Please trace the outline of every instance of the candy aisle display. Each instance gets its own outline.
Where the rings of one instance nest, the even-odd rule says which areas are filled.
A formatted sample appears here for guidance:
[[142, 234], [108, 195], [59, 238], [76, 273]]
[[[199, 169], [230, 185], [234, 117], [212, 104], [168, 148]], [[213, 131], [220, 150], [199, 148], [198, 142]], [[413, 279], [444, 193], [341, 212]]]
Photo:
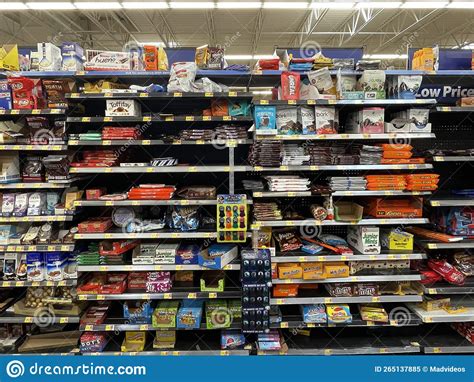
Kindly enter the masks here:
[[[453, 106], [433, 98], [415, 97], [424, 78], [455, 82], [473, 72], [355, 70], [355, 65], [342, 71], [322, 66], [302, 72], [261, 69], [271, 60], [260, 60], [261, 67], [251, 71], [199, 69], [195, 62], [176, 62], [168, 70], [108, 70], [0, 72], [2, 143], [1, 214], [2, 286], [2, 351], [6, 353], [49, 353], [103, 355], [294, 355], [472, 353], [473, 292], [472, 191], [470, 176], [473, 141], [469, 106]], [[272, 94], [253, 94], [254, 86], [273, 87]], [[18, 86], [31, 90], [18, 94]]]

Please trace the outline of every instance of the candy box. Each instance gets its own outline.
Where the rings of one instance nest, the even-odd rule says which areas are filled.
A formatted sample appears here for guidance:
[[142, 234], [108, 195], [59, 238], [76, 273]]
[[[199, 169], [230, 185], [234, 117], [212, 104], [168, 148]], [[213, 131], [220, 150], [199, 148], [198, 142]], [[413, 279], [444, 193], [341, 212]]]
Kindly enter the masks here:
[[153, 327], [158, 328], [172, 328], [176, 327], [176, 318], [178, 310], [179, 305], [179, 301], [173, 300], [168, 301], [160, 301], [157, 306], [153, 312], [152, 319], [152, 323]]
[[43, 109], [46, 104], [43, 94], [42, 83], [40, 79], [36, 79], [21, 77], [9, 77], [8, 82], [11, 88], [13, 100], [13, 109]]
[[189, 265], [193, 264], [196, 265], [200, 262], [198, 260], [201, 250], [200, 246], [193, 244], [181, 244], [177, 250], [176, 255], [176, 264], [184, 264]]
[[405, 250], [409, 251], [413, 250], [414, 240], [414, 236], [410, 233], [398, 230], [399, 229], [393, 229], [389, 230], [382, 230], [381, 237], [381, 243], [383, 247], [392, 250]]
[[350, 310], [349, 305], [345, 304], [327, 304], [326, 307], [328, 322], [329, 324], [352, 323], [352, 316]]
[[385, 322], [385, 323], [389, 321], [387, 312], [385, 310], [381, 305], [373, 304], [366, 304], [364, 305], [359, 305], [359, 309], [362, 320], [366, 321], [379, 322]]
[[325, 278], [340, 278], [349, 277], [349, 268], [346, 264], [342, 263], [326, 263], [324, 266], [324, 274]]
[[8, 85], [8, 80], [4, 79], [6, 80], [0, 80], [0, 110], [8, 110], [13, 108], [12, 105], [12, 98], [9, 83]]
[[147, 272], [130, 272], [128, 277], [127, 284], [127, 289], [130, 290], [142, 290], [146, 289], [147, 276]]
[[27, 213], [28, 203], [29, 197], [29, 193], [21, 193], [15, 195], [15, 204], [13, 214], [13, 216], [21, 217], [26, 215]]
[[276, 121], [276, 106], [258, 106], [258, 105], [254, 107], [254, 116], [256, 135], [273, 135], [277, 134]]
[[28, 252], [27, 255], [27, 281], [43, 281], [45, 278], [45, 263], [44, 254], [37, 252]]
[[43, 215], [43, 214], [46, 209], [46, 194], [44, 193], [38, 192], [34, 192], [30, 194], [29, 195], [28, 202], [27, 215], [30, 216], [36, 216]]
[[439, 310], [443, 309], [444, 306], [449, 306], [451, 302], [449, 298], [440, 297], [436, 296], [434, 297], [428, 296], [424, 296], [423, 302], [421, 304], [422, 309], [426, 311], [430, 311]]
[[176, 337], [176, 331], [174, 330], [156, 330], [155, 335], [153, 343], [153, 348], [156, 349], [171, 349], [175, 347]]
[[423, 211], [423, 198], [414, 197], [409, 199], [389, 199], [379, 198], [371, 199], [365, 212], [369, 215], [378, 218], [421, 218]]
[[143, 48], [143, 59], [146, 71], [151, 71], [158, 70], [158, 51], [156, 46], [152, 45], [145, 45]]
[[50, 108], [67, 108], [68, 104], [66, 96], [67, 93], [71, 93], [75, 91], [75, 85], [74, 81], [66, 80], [42, 80], [47, 99], [47, 106]]
[[210, 271], [207, 271], [202, 274], [200, 281], [200, 290], [203, 292], [223, 292], [225, 287], [225, 272], [218, 270], [214, 270]]
[[379, 134], [384, 133], [385, 124], [384, 121], [384, 108], [375, 107], [371, 108], [363, 108], [363, 109], [349, 114], [349, 115], [346, 121], [346, 132], [352, 133], [375, 134]]
[[205, 306], [206, 325], [207, 329], [228, 328], [231, 324], [233, 319], [228, 308], [226, 300], [217, 300], [211, 299], [206, 301]]
[[250, 106], [248, 102], [249, 101], [243, 100], [236, 101], [230, 100], [228, 108], [229, 108], [229, 115], [232, 116], [246, 116], [249, 114], [249, 110]]
[[117, 100], [106, 100], [106, 105], [105, 116], [124, 116], [137, 117], [141, 116], [141, 106], [137, 100], [129, 99], [131, 100], [123, 99]]
[[273, 291], [273, 296], [276, 297], [296, 297], [298, 294], [298, 284], [275, 284], [272, 289]]
[[150, 302], [136, 301], [126, 301], [123, 305], [123, 317], [132, 324], [149, 324], [152, 322], [152, 318], [151, 318], [153, 310], [151, 306]]
[[46, 255], [46, 280], [51, 281], [58, 281], [63, 280], [64, 276], [64, 269], [66, 265], [67, 261], [67, 254], [63, 252], [47, 252]]
[[357, 86], [357, 90], [363, 91], [365, 94], [365, 99], [385, 99], [385, 84], [386, 78], [385, 71], [381, 70], [364, 70], [362, 74], [358, 81]]
[[310, 305], [300, 305], [300, 310], [303, 317], [303, 321], [306, 323], [327, 323], [327, 316], [324, 304], [312, 304]]
[[80, 340], [80, 348], [81, 352], [99, 352], [103, 351], [108, 341], [108, 337], [106, 333], [100, 332], [86, 332], [81, 335]]
[[122, 343], [121, 348], [121, 352], [139, 352], [144, 350], [146, 341], [146, 332], [136, 331], [127, 331], [125, 335], [124, 341]]
[[101, 188], [91, 189], [87, 189], [86, 192], [86, 200], [99, 200], [99, 197], [105, 194], [106, 192], [105, 186]]
[[235, 349], [244, 346], [246, 341], [245, 340], [245, 336], [241, 331], [233, 330], [225, 330], [221, 331], [221, 349], [225, 350], [230, 349]]
[[278, 265], [278, 273], [279, 279], [299, 279], [303, 278], [303, 270], [301, 266], [299, 264], [295, 263], [283, 263]]
[[203, 305], [203, 300], [183, 300], [177, 314], [176, 323], [176, 327], [179, 329], [196, 329], [200, 328], [202, 315]]
[[0, 46], [0, 70], [4, 70], [17, 71], [19, 70], [19, 59], [18, 46], [15, 44], [5, 44]]
[[91, 70], [89, 71], [100, 70], [106, 71], [121, 70], [131, 70], [131, 57], [130, 52], [117, 52], [94, 50], [86, 50], [86, 61], [84, 65], [85, 70]]
[[394, 94], [394, 98], [405, 99], [415, 99], [422, 82], [423, 77], [420, 75], [401, 75], [396, 77], [395, 81]]
[[150, 293], [160, 293], [167, 292], [171, 289], [172, 285], [170, 276], [170, 272], [148, 272], [147, 276], [146, 287], [146, 291]]
[[371, 255], [380, 253], [381, 249], [379, 241], [379, 227], [350, 226], [348, 227], [347, 242], [353, 247], [363, 254], [367, 254]]
[[286, 100], [298, 100], [300, 95], [300, 84], [301, 80], [300, 78], [300, 74], [296, 72], [284, 71], [281, 75], [281, 99]]
[[[174, 264], [176, 260], [177, 252], [180, 244], [173, 243], [167, 244], [169, 243], [161, 243], [156, 248], [154, 258], [154, 264]], [[145, 244], [142, 244], [142, 248], [143, 246]]]
[[85, 233], [104, 232], [108, 230], [112, 225], [113, 224], [111, 219], [107, 217], [102, 218], [96, 217], [98, 218], [90, 218], [90, 219], [78, 224], [78, 232], [81, 233]]
[[84, 51], [82, 47], [78, 44], [74, 42], [63, 42], [61, 46], [62, 61], [62, 65], [61, 70], [66, 71], [79, 71], [83, 70], [83, 61]]
[[238, 254], [238, 247], [234, 245], [220, 244], [214, 244], [209, 247], [201, 251], [198, 256], [198, 262], [201, 266], [212, 269], [222, 269], [228, 264], [236, 258]]
[[324, 279], [323, 264], [322, 262], [308, 262], [306, 263], [301, 263], [302, 271], [303, 272], [302, 277], [305, 280], [313, 280]]
[[61, 68], [62, 58], [61, 53], [61, 49], [51, 43], [37, 43], [37, 51], [39, 52], [40, 56], [38, 67], [39, 71], [59, 71]]

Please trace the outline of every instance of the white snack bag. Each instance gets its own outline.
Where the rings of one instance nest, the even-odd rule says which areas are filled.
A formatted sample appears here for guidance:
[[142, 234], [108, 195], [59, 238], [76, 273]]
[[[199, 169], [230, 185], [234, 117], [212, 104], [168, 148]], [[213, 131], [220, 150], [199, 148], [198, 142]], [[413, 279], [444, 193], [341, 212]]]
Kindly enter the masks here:
[[168, 92], [192, 92], [194, 88], [194, 83], [196, 75], [197, 69], [197, 65], [193, 62], [177, 62], [172, 65], [170, 72], [170, 77], [167, 89], [168, 89]]

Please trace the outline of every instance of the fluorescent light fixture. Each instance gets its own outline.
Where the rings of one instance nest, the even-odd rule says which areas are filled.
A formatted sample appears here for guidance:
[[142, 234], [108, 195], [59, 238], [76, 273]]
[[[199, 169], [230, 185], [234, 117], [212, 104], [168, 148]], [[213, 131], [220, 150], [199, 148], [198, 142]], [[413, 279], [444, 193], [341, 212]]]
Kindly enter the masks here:
[[420, 2], [416, 1], [416, 2], [409, 1], [402, 4], [401, 8], [406, 9], [431, 9], [444, 8], [448, 3], [447, 1], [443, 2], [435, 2], [431, 1], [425, 2]]
[[162, 2], [122, 2], [122, 4], [123, 8], [128, 9], [167, 9], [168, 7], [168, 3], [164, 1], [160, 1]]
[[170, 2], [169, 4], [171, 9], [211, 9], [215, 8], [215, 3], [213, 2]]
[[306, 2], [294, 2], [290, 1], [286, 2], [266, 2], [268, 1], [264, 2], [263, 8], [268, 9], [307, 9], [308, 7], [308, 3]]
[[75, 9], [74, 5], [70, 2], [28, 2], [26, 4], [29, 9], [38, 10], [70, 10]]
[[474, 2], [455, 2], [455, 1], [448, 4], [447, 8], [460, 9], [474, 9]]
[[396, 9], [400, 7], [402, 3], [400, 2], [388, 1], [390, 2], [359, 2], [356, 4], [356, 8], [361, 9], [361, 8], [382, 9]]
[[230, 60], [250, 60], [254, 57], [251, 55], [225, 55], [224, 58]]
[[352, 2], [329, 2], [325, 1], [327, 2], [314, 2], [310, 4], [310, 8], [325, 9], [352, 9], [356, 3]]
[[1, 3], [0, 4], [0, 11], [5, 10], [22, 10], [27, 9], [27, 7], [24, 3], [20, 2], [3, 2]]
[[364, 54], [363, 57], [365, 59], [407, 59], [409, 55], [405, 54]]
[[217, 4], [217, 8], [222, 9], [258, 9], [262, 7], [262, 3], [260, 2], [218, 2]]
[[94, 10], [101, 9], [105, 10], [112, 9], [121, 9], [122, 7], [120, 3], [116, 2], [106, 2], [99, 1], [95, 2], [75, 2], [74, 5], [79, 9], [83, 9], [87, 10], [89, 9]]

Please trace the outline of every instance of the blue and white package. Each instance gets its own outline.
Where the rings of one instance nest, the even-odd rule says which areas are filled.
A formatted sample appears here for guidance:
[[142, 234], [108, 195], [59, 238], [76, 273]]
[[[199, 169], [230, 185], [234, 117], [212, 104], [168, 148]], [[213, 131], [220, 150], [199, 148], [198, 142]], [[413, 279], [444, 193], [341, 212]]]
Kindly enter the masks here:
[[12, 100], [10, 88], [7, 80], [0, 80], [0, 110], [9, 110], [13, 108], [12, 105]]
[[276, 106], [254, 106], [254, 118], [255, 124], [256, 134], [267, 135], [277, 135], [276, 122]]

